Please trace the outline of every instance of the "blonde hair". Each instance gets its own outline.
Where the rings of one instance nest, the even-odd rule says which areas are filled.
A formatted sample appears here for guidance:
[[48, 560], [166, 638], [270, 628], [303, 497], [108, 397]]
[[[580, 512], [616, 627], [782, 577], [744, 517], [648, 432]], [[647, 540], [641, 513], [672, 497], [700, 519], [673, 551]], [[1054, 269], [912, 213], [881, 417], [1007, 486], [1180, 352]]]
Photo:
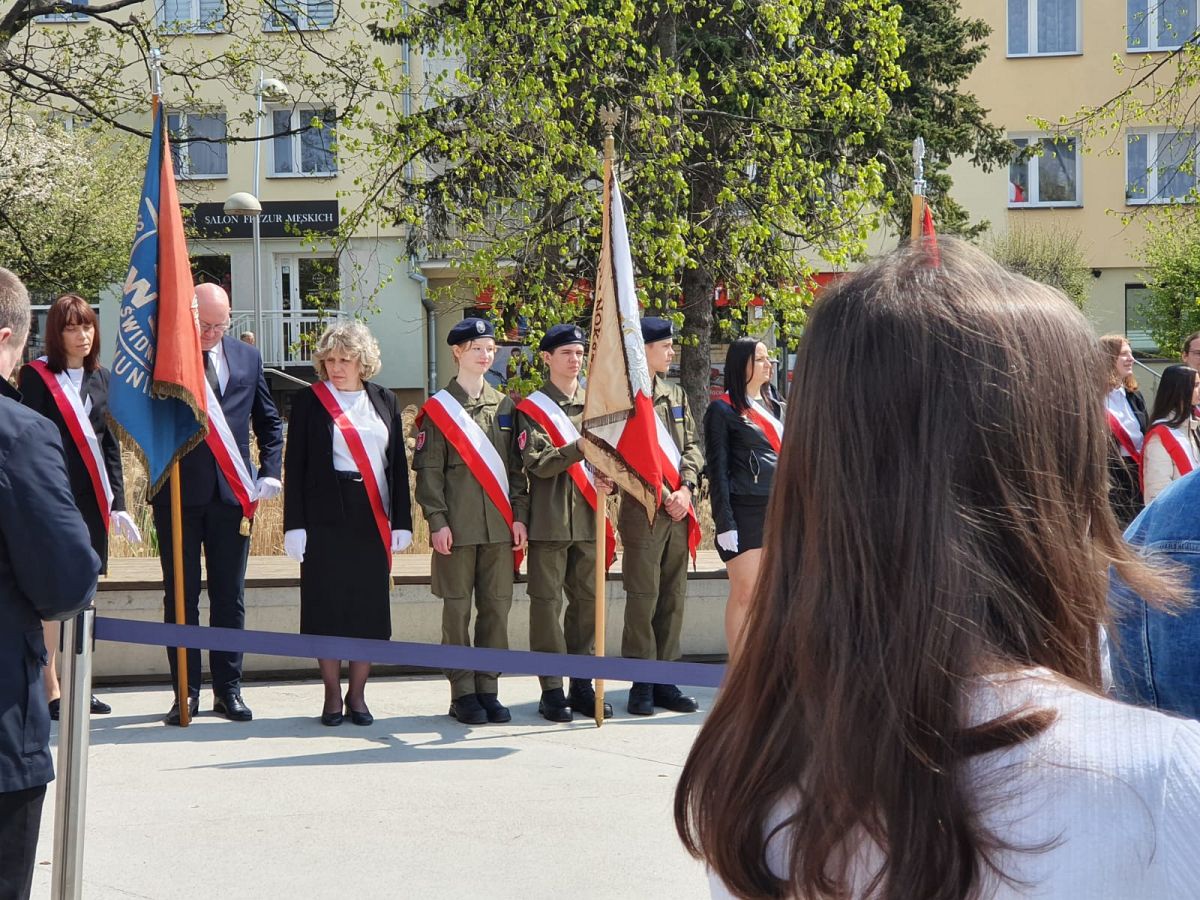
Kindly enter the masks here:
[[1122, 345], [1128, 345], [1128, 340], [1124, 335], [1116, 334], [1109, 334], [1100, 337], [1099, 342], [1102, 348], [1111, 359], [1111, 367], [1107, 377], [1108, 386], [1110, 390], [1119, 386], [1124, 386], [1127, 391], [1134, 391], [1138, 390], [1138, 384], [1132, 373], [1123, 379], [1119, 378], [1116, 373], [1116, 360], [1120, 356]]
[[349, 357], [357, 359], [361, 368], [361, 378], [366, 381], [374, 377], [381, 370], [381, 355], [378, 343], [367, 327], [360, 322], [354, 321], [331, 326], [318, 339], [313, 355], [313, 365], [319, 379], [328, 380], [324, 362], [325, 358], [335, 351], [339, 351]]

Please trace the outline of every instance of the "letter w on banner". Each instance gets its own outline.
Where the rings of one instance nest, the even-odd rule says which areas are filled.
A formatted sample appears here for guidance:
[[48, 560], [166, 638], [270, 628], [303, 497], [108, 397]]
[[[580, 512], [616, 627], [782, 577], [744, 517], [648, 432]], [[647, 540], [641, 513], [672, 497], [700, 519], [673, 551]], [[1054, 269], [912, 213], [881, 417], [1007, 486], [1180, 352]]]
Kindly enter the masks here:
[[658, 449], [651, 383], [642, 340], [631, 253], [620, 190], [612, 171], [612, 162], [606, 158], [604, 177], [603, 234], [591, 329], [587, 390], [582, 420], [583, 448], [586, 459], [644, 507], [651, 523], [655, 522], [663, 477]]
[[172, 463], [205, 438], [208, 429], [204, 371], [200, 348], [196, 301], [162, 111], [156, 101], [151, 142], [129, 271], [125, 281], [109, 395], [109, 415], [119, 432], [132, 440], [147, 469], [151, 496], [163, 486]]

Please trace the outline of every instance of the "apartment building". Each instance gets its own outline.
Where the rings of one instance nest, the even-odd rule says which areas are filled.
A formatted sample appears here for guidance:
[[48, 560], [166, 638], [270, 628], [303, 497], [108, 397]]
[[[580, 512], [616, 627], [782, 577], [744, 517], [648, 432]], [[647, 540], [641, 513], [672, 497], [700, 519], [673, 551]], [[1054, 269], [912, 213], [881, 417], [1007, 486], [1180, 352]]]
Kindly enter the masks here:
[[1077, 234], [1094, 279], [1086, 312], [1099, 332], [1125, 332], [1141, 357], [1177, 356], [1175, 348], [1157, 348], [1143, 328], [1137, 308], [1144, 298], [1143, 250], [1146, 219], [1163, 205], [1183, 201], [1195, 185], [1196, 122], [1125, 122], [1105, 136], [1071, 134], [1057, 141], [1035, 124], [1039, 119], [1054, 122], [1087, 106], [1101, 105], [1127, 88], [1131, 75], [1117, 72], [1115, 59], [1129, 68], [1178, 48], [1197, 28], [1197, 0], [963, 0], [963, 14], [983, 19], [992, 27], [990, 52], [966, 83], [1018, 146], [1039, 145], [1041, 154], [1014, 161], [1008, 169], [986, 174], [961, 161], [953, 170], [956, 193], [976, 217], [988, 219], [996, 232], [1023, 225]]

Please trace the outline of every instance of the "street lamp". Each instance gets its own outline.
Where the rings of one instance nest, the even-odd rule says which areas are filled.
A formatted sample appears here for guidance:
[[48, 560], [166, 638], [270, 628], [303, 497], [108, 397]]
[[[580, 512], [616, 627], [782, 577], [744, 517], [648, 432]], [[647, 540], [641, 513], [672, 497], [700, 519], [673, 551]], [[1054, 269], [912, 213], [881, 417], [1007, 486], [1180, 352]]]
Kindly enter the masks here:
[[[263, 112], [264, 98], [274, 101], [284, 101], [291, 98], [287, 85], [277, 79], [263, 77], [262, 70], [254, 93], [257, 103], [255, 121], [254, 159], [253, 168], [253, 193], [238, 192], [230, 196], [224, 204], [224, 213], [232, 215], [244, 215], [252, 217], [253, 267], [253, 306], [255, 335], [261, 343], [266, 337], [263, 330], [261, 287], [261, 240], [260, 219], [262, 208], [259, 198], [260, 191], [261, 127]], [[263, 352], [267, 352], [267, 345], [263, 343]]]

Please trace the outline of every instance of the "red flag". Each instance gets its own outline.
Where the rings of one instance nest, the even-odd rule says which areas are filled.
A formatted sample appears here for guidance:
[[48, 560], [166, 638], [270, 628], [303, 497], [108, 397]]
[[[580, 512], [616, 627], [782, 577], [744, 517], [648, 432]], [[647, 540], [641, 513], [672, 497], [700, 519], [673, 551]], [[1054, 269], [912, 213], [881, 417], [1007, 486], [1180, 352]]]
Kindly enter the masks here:
[[932, 259], [932, 263], [933, 267], [940, 267], [940, 255], [937, 243], [937, 238], [932, 213], [927, 201], [923, 205], [923, 214], [921, 231], [923, 239], [928, 242], [928, 249]]
[[606, 159], [604, 174], [603, 237], [591, 329], [587, 391], [582, 421], [585, 458], [644, 506], [651, 524], [656, 518], [664, 476], [659, 456], [651, 381], [642, 340], [631, 253], [619, 187], [613, 177], [611, 160]]

